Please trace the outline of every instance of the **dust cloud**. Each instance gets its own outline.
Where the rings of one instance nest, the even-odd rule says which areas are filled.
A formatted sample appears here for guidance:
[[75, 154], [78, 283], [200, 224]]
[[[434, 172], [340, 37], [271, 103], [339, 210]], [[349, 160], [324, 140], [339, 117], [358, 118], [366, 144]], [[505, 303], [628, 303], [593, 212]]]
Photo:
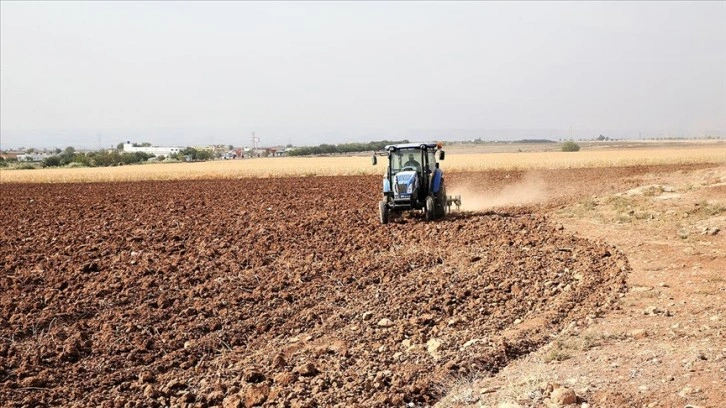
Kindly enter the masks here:
[[504, 180], [504, 186], [498, 189], [478, 184], [473, 181], [464, 181], [453, 184], [447, 187], [447, 195], [461, 195], [462, 205], [460, 210], [465, 211], [481, 211], [499, 207], [525, 205], [544, 202], [547, 198], [545, 181], [539, 176], [535, 174], [526, 174], [521, 179], [508, 183]]

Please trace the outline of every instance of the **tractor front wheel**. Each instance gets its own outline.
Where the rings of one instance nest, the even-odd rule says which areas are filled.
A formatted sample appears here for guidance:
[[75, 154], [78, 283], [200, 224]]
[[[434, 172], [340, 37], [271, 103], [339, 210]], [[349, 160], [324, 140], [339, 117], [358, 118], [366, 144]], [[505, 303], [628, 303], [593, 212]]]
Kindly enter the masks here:
[[381, 224], [387, 224], [389, 221], [389, 210], [386, 204], [386, 201], [380, 201], [379, 204], [379, 216]]
[[425, 219], [428, 221], [432, 221], [435, 217], [435, 205], [434, 198], [430, 195], [426, 197], [425, 204]]

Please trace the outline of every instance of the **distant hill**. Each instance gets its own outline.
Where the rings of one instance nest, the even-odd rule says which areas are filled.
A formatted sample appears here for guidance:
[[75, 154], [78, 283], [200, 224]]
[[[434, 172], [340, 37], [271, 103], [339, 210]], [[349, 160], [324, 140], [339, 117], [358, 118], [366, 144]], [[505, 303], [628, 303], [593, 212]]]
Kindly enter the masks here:
[[463, 142], [459, 142], [457, 143], [469, 144], [467, 143], [482, 144], [507, 143], [508, 144], [553, 144], [558, 142], [548, 139], [530, 139], [508, 140], [496, 140], [498, 139], [490, 140], [483, 140], [480, 138], [469, 141]]
[[530, 143], [534, 144], [549, 143], [556, 143], [558, 142], [552, 140], [546, 139], [524, 139], [520, 140], [517, 140], [510, 143]]

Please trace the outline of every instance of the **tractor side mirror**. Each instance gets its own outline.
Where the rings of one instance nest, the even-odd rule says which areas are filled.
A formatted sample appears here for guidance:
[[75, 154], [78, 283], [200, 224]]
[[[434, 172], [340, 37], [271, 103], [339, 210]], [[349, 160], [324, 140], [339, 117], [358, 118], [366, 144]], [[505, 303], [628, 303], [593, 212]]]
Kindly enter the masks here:
[[375, 153], [372, 157], [372, 165], [375, 165], [373, 166], [377, 165], [377, 156], [376, 158]]
[[442, 150], [440, 150], [439, 159], [443, 161], [445, 158], [445, 152]]

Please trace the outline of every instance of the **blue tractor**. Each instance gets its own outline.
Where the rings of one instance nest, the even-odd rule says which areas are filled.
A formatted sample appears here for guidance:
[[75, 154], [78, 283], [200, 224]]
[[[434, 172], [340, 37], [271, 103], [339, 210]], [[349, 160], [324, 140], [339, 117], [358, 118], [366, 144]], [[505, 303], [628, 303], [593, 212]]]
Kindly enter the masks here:
[[[439, 161], [444, 160], [445, 154], [440, 143], [407, 143], [403, 144], [385, 146], [384, 151], [378, 155], [388, 157], [388, 165], [383, 181], [383, 198], [379, 203], [380, 220], [382, 224], [387, 224], [391, 218], [395, 217], [406, 211], [415, 211], [422, 210], [426, 220], [430, 221], [445, 215], [452, 205], [461, 206], [461, 196], [451, 197], [446, 195], [443, 171], [439, 168], [439, 164], [436, 160], [436, 153], [439, 152]], [[377, 165], [377, 157], [374, 153], [372, 160], [373, 165]]]

